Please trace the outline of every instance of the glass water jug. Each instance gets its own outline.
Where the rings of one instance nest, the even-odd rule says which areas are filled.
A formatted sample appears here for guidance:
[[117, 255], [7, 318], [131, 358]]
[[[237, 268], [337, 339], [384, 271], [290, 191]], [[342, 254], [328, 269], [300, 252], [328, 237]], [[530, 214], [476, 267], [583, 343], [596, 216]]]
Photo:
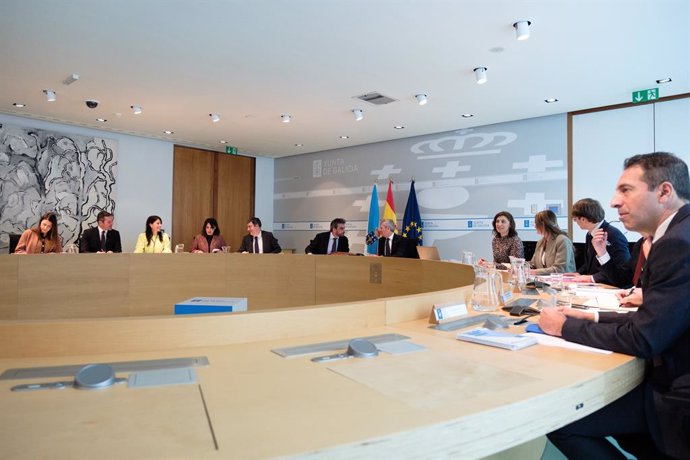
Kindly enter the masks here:
[[495, 266], [489, 263], [484, 266], [475, 265], [475, 278], [472, 296], [472, 308], [476, 311], [482, 311], [484, 312], [497, 310], [500, 306], [499, 297], [502, 293], [502, 282], [501, 278], [496, 272]]

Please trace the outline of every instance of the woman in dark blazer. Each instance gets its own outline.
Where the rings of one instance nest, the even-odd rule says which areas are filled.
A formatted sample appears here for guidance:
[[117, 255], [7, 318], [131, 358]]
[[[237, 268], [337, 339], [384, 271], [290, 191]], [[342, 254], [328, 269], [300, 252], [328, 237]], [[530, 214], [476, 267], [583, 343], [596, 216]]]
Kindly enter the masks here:
[[226, 243], [220, 232], [218, 224], [215, 218], [209, 217], [204, 222], [201, 233], [196, 235], [192, 243], [190, 252], [195, 253], [206, 253], [221, 252]]

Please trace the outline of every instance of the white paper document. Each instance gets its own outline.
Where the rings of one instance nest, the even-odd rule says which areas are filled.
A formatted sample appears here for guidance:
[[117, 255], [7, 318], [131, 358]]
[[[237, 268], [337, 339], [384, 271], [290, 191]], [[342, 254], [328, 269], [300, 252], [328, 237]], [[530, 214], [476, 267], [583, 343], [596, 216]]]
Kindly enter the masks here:
[[561, 338], [540, 333], [526, 332], [525, 335], [535, 338], [540, 345], [558, 347], [580, 351], [584, 351], [589, 352], [605, 354], [611, 354], [612, 351], [591, 347], [567, 341]]

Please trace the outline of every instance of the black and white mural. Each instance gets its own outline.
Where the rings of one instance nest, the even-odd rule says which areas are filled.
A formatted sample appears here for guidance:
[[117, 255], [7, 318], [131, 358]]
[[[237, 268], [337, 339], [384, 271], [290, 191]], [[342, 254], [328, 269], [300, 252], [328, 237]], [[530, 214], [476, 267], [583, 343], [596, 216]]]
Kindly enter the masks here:
[[40, 215], [51, 210], [57, 213], [63, 245], [76, 242], [83, 230], [96, 224], [96, 215], [102, 210], [114, 212], [116, 200], [117, 164], [117, 141], [101, 138], [60, 133], [46, 130], [0, 124], [0, 230], [0, 252], [7, 253], [10, 234], [20, 234], [26, 229], [37, 225]]

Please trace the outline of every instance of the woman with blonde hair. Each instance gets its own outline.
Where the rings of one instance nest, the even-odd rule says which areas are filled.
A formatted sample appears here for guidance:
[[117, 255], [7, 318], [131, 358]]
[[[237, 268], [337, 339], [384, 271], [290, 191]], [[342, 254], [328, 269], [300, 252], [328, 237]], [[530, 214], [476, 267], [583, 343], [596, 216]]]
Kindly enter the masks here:
[[530, 262], [533, 274], [540, 275], [555, 273], [569, 273], [575, 271], [574, 247], [572, 243], [565, 232], [561, 230], [558, 224], [556, 215], [550, 210], [539, 211], [535, 216], [535, 227], [538, 234], [543, 237], [537, 242], [534, 254]]

